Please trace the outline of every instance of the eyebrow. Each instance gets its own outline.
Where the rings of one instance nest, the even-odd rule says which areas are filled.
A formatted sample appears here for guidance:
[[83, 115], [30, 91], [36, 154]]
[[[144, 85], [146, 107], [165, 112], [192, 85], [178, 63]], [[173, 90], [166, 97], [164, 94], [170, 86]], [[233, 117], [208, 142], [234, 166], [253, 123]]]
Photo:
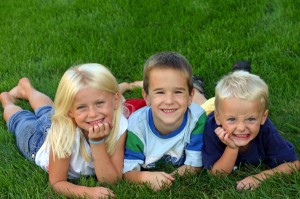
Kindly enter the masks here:
[[[186, 88], [182, 87], [177, 87], [173, 90], [181, 90], [183, 91], [188, 90]], [[163, 88], [157, 88], [152, 91], [155, 91], [166, 90]]]

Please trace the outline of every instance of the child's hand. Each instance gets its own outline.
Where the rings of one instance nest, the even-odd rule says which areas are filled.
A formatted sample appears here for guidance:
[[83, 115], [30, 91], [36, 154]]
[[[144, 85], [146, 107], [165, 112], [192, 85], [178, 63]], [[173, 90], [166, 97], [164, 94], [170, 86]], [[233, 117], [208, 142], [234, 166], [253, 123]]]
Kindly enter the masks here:
[[236, 189], [239, 190], [245, 189], [249, 190], [253, 190], [259, 186], [260, 182], [261, 181], [257, 179], [256, 176], [250, 176], [246, 177], [246, 178], [242, 180], [237, 182], [237, 186]]
[[172, 175], [164, 172], [148, 172], [145, 180], [143, 180], [149, 182], [152, 189], [156, 191], [160, 190], [164, 187], [170, 187], [175, 179]]
[[91, 187], [91, 193], [88, 194], [92, 196], [90, 197], [94, 199], [103, 198], [115, 198], [115, 196], [112, 190], [109, 189], [104, 187]]
[[233, 149], [239, 148], [238, 147], [230, 137], [229, 133], [224, 129], [221, 127], [219, 127], [215, 129], [215, 132], [216, 134], [223, 143], [229, 147]]
[[113, 127], [111, 123], [110, 122], [108, 123], [99, 123], [89, 128], [89, 133], [88, 135], [89, 139], [97, 141], [98, 140], [99, 140], [103, 139], [109, 135], [112, 128]]

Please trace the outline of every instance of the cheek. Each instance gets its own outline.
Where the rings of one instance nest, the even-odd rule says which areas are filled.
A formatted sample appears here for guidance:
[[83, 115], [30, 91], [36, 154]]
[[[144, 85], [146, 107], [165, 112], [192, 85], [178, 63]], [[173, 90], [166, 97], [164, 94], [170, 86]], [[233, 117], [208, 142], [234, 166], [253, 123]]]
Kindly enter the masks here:
[[222, 125], [219, 125], [228, 132], [226, 133], [232, 134], [236, 128], [236, 126], [234, 125], [227, 124], [226, 122], [222, 122]]

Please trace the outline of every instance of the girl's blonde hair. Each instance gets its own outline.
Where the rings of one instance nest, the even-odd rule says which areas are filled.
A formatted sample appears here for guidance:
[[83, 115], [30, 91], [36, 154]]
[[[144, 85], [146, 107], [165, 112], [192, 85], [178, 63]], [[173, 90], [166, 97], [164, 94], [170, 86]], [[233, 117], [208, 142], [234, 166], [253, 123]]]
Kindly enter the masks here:
[[251, 101], [260, 100], [262, 109], [267, 111], [269, 102], [268, 97], [268, 87], [266, 83], [258, 76], [245, 71], [236, 71], [225, 76], [219, 81], [215, 89], [215, 108], [217, 112], [219, 110], [220, 102], [222, 100], [234, 97], [239, 99]]
[[[89, 63], [88, 64], [78, 65], [67, 70], [62, 77], [58, 86], [54, 102], [54, 113], [52, 117], [52, 122], [47, 140], [50, 144], [53, 155], [55, 155], [59, 158], [65, 158], [71, 155], [72, 146], [75, 142], [76, 126], [75, 122], [68, 115], [74, 100], [76, 94], [82, 89], [88, 87], [98, 89], [114, 94], [118, 93], [121, 97], [118, 84], [115, 78], [107, 68], [99, 64]], [[120, 118], [122, 107], [122, 101], [120, 100], [118, 108], [114, 113], [113, 122], [112, 120], [113, 127], [110, 134], [105, 142], [108, 153], [111, 155], [115, 152], [119, 128]], [[91, 158], [88, 154], [84, 146], [84, 135], [82, 134], [80, 138], [80, 153], [86, 161], [91, 161]]]

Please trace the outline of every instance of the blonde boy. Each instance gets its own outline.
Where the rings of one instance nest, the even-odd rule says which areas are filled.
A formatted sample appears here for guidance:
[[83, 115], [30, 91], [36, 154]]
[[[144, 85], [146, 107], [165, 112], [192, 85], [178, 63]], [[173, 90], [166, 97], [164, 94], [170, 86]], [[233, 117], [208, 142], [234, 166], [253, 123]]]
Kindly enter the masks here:
[[212, 174], [230, 174], [235, 166], [245, 163], [256, 165], [263, 163], [271, 168], [237, 182], [237, 189], [253, 189], [257, 187], [259, 183], [277, 172], [290, 173], [299, 166], [294, 148], [292, 144], [284, 140], [283, 138], [268, 118], [268, 88], [265, 82], [259, 76], [243, 71], [238, 71], [225, 76], [218, 82], [215, 92], [215, 112], [209, 115], [207, 119], [207, 123], [204, 132], [203, 161], [204, 167], [210, 170]]

